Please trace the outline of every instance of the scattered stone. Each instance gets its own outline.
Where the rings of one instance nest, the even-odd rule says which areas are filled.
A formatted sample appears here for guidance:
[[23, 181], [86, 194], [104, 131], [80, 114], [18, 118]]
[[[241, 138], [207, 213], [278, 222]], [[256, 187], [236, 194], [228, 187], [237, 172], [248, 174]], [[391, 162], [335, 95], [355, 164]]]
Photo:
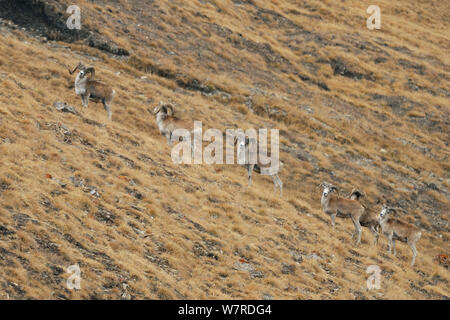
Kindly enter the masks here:
[[290, 252], [292, 257], [295, 262], [300, 263], [303, 261], [303, 256], [298, 252], [293, 250], [293, 251]]
[[338, 60], [332, 60], [331, 59], [330, 64], [333, 69], [334, 73], [334, 75], [340, 74], [339, 75], [357, 80], [361, 80], [364, 76], [360, 73], [355, 72], [348, 69], [347, 67], [342, 61]]
[[78, 177], [74, 176], [70, 176], [69, 178], [72, 183], [75, 187], [80, 187], [84, 186], [84, 183], [82, 179]]
[[98, 206], [98, 210], [95, 216], [98, 221], [103, 222], [107, 224], [112, 224], [115, 222], [116, 216], [116, 215], [110, 212], [104, 208], [100, 206], [99, 208]]
[[233, 268], [233, 269], [241, 271], [245, 271], [249, 272], [250, 276], [253, 278], [262, 278], [264, 277], [264, 273], [260, 271], [256, 270], [252, 264], [247, 262], [242, 262], [238, 261], [234, 263]]
[[122, 299], [125, 300], [131, 300], [131, 296], [127, 291], [128, 285], [125, 283], [122, 284], [123, 292], [121, 296]]
[[52, 180], [59, 184], [62, 188], [65, 188], [66, 187], [66, 183], [63, 182], [58, 179], [54, 178], [52, 178]]
[[383, 63], [387, 61], [387, 58], [383, 57], [378, 57], [374, 60], [375, 64]]
[[310, 254], [306, 255], [307, 260], [308, 259], [319, 260], [320, 258], [320, 256], [315, 253]]
[[199, 257], [204, 256], [211, 258], [213, 258], [216, 260], [218, 260], [218, 256], [215, 254], [206, 250], [203, 245], [198, 242], [195, 242], [193, 249], [194, 254]]
[[448, 269], [450, 268], [450, 260], [448, 255], [446, 254], [437, 254], [439, 255], [435, 256], [433, 260], [437, 262], [439, 264], [445, 268]]
[[143, 199], [143, 195], [135, 189], [131, 189], [127, 187], [125, 187], [126, 192], [131, 195], [135, 197], [136, 199], [141, 200]]
[[295, 265], [283, 263], [282, 266], [282, 268], [281, 273], [284, 274], [291, 274], [291, 275], [295, 274]]
[[67, 112], [74, 114], [77, 114], [77, 112], [74, 107], [71, 106], [66, 104], [65, 102], [58, 102], [60, 101], [53, 103], [53, 107], [55, 107], [58, 111]]
[[6, 236], [11, 235], [15, 233], [14, 231], [10, 230], [5, 227], [1, 225], [0, 226], [0, 236]]
[[99, 196], [100, 198], [100, 194], [95, 190], [97, 189], [91, 189], [89, 193], [94, 196], [98, 198]]
[[264, 293], [263, 295], [263, 299], [266, 300], [273, 300], [273, 296], [272, 295], [268, 293]]

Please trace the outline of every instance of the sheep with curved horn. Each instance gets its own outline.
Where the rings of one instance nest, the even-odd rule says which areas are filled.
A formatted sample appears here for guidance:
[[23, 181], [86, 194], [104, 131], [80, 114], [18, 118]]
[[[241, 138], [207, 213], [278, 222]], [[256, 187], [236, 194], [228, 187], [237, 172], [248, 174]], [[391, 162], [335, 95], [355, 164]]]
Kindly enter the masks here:
[[78, 68], [79, 72], [76, 77], [75, 82], [75, 91], [77, 95], [81, 96], [83, 106], [88, 107], [89, 98], [99, 100], [103, 103], [104, 107], [108, 114], [108, 119], [111, 120], [112, 116], [111, 104], [116, 91], [108, 85], [97, 80], [94, 80], [95, 72], [95, 67], [90, 67], [88, 68], [81, 62], [72, 70], [69, 69], [69, 73], [73, 74]]
[[159, 105], [155, 107], [153, 111], [149, 110], [148, 111], [154, 114], [156, 118], [156, 120], [160, 133], [166, 137], [168, 145], [172, 145], [172, 136], [173, 132], [177, 129], [185, 129], [192, 132], [194, 128], [193, 126], [193, 122], [189, 122], [182, 120], [175, 116], [172, 104], [160, 101]]
[[322, 209], [326, 214], [330, 215], [331, 221], [333, 228], [335, 227], [335, 220], [336, 216], [347, 218], [351, 218], [355, 228], [355, 232], [353, 233], [352, 238], [357, 237], [357, 244], [360, 244], [362, 230], [360, 222], [360, 217], [364, 215], [365, 209], [357, 200], [342, 198], [338, 194], [338, 188], [332, 185], [325, 182], [323, 182], [319, 185], [323, 187], [323, 191], [321, 201]]
[[413, 257], [411, 262], [411, 266], [414, 266], [417, 254], [416, 243], [420, 238], [422, 233], [416, 226], [409, 224], [398, 219], [392, 216], [392, 215], [396, 213], [395, 209], [383, 205], [383, 206], [379, 215], [379, 222], [383, 233], [387, 236], [388, 240], [388, 251], [390, 254], [393, 247], [394, 255], [396, 255], [395, 240], [406, 242], [410, 248], [413, 254]]

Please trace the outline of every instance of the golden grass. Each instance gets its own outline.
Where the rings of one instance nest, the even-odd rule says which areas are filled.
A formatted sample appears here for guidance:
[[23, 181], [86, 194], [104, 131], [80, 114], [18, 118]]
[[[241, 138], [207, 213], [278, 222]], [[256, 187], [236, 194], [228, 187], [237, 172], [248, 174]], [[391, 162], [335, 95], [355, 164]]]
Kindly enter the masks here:
[[[163, 2], [145, 9], [158, 16], [153, 25], [131, 11], [139, 4], [124, 0], [117, 4], [100, 5], [80, 0], [87, 26], [94, 26], [133, 54], [126, 60], [119, 60], [79, 42], [58, 49], [18, 31], [0, 35], [0, 151], [3, 157], [0, 172], [0, 225], [16, 233], [0, 237], [0, 247], [13, 254], [3, 254], [0, 280], [10, 298], [86, 298], [121, 299], [123, 281], [134, 299], [262, 299], [266, 294], [276, 299], [355, 299], [358, 291], [367, 299], [435, 299], [449, 296], [448, 271], [432, 260], [435, 255], [449, 252], [448, 232], [437, 229], [429, 213], [435, 211], [448, 223], [448, 124], [448, 98], [436, 88], [448, 89], [448, 25], [444, 12], [428, 4], [406, 1], [380, 1], [383, 30], [372, 32], [365, 29], [366, 1], [305, 1], [309, 6], [299, 7], [296, 1], [253, 1], [257, 7], [247, 5], [235, 6], [231, 1], [191, 2]], [[282, 199], [273, 192], [272, 179], [255, 174], [251, 188], [247, 188], [245, 168], [237, 166], [177, 166], [170, 161], [170, 151], [147, 109], [162, 100], [175, 102], [180, 117], [202, 119], [204, 128], [263, 127], [280, 128], [281, 134], [284, 191]], [[353, 226], [346, 220], [339, 219], [335, 230], [330, 229], [329, 218], [320, 210], [320, 191], [314, 188], [323, 180], [337, 183], [346, 195], [354, 185], [363, 189], [368, 197], [363, 202], [378, 211], [376, 200], [397, 203], [404, 198], [414, 204], [403, 218], [413, 223], [420, 222], [427, 229], [418, 245], [419, 255], [414, 269], [409, 267], [411, 254], [406, 245], [398, 243], [398, 257], [387, 256], [385, 238], [381, 236], [377, 247], [372, 247], [372, 234], [364, 228], [361, 247], [354, 248], [350, 238]], [[96, 66], [96, 77], [113, 85], [117, 92], [113, 107], [113, 121], [109, 123], [101, 104], [91, 102], [86, 110], [72, 88], [66, 65], [74, 66], [79, 60]], [[259, 14], [266, 20], [255, 20], [256, 7], [274, 11], [325, 41], [326, 45], [301, 36], [290, 36], [290, 27], [278, 26], [279, 21], [268, 11]], [[376, 263], [383, 270], [381, 290], [369, 291], [366, 287], [366, 267]], [[78, 263], [82, 271], [82, 291], [66, 290], [67, 266]], [[180, 88], [178, 80], [195, 80], [231, 95], [207, 94]], [[358, 81], [337, 75], [327, 61], [334, 59], [344, 62], [348, 70], [375, 78]], [[373, 95], [405, 97], [402, 115], [384, 99], [373, 99]], [[51, 105], [62, 100], [77, 108], [81, 116], [57, 112]], [[208, 27], [211, 22], [231, 31], [230, 37], [217, 35]], [[112, 19], [127, 21], [134, 41]], [[406, 85], [408, 79], [428, 90], [410, 91]], [[175, 76], [163, 77], [149, 73], [153, 67]], [[426, 119], [436, 120], [443, 130], [434, 132]], [[440, 190], [422, 190], [423, 184], [433, 182]], [[70, 180], [71, 175], [83, 180], [84, 185], [76, 187]], [[241, 261], [250, 263], [252, 272], [239, 269]], [[62, 274], [52, 275], [51, 265], [63, 268]], [[19, 294], [8, 282], [18, 283], [25, 293]], [[401, 59], [424, 69], [420, 74]], [[304, 259], [296, 263], [293, 251], [298, 251]], [[271, 51], [249, 44], [270, 44]], [[94, 120], [105, 126], [95, 126], [82, 119]], [[294, 72], [310, 77], [309, 81], [302, 80]], [[22, 213], [34, 220], [19, 220]], [[97, 63], [89, 59], [89, 55], [101, 58]], [[374, 62], [380, 56], [387, 60], [380, 64]], [[426, 154], [414, 145], [430, 149]], [[324, 82], [329, 92], [316, 85]], [[443, 2], [430, 1], [444, 9]], [[100, 196], [89, 193], [93, 187]]]

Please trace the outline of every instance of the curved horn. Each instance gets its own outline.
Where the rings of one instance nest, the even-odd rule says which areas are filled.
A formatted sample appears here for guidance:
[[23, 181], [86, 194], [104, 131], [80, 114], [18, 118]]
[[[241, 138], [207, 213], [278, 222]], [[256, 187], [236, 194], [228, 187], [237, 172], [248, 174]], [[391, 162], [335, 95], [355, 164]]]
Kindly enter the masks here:
[[355, 197], [357, 201], [358, 200], [360, 199], [360, 198], [365, 196], [362, 192], [357, 189], [353, 188], [351, 194], [350, 193], [350, 198]]
[[71, 71], [69, 68], [69, 74], [71, 74], [71, 75], [78, 69], [79, 65], [78, 65]]
[[315, 187], [315, 190], [320, 189], [318, 188], [323, 187], [323, 183], [321, 183]]
[[86, 69], [85, 72], [87, 73], [91, 73], [91, 77], [92, 79], [95, 75], [95, 69], [94, 67], [90, 67]]
[[158, 113], [159, 113], [162, 107], [160, 103], [159, 105], [156, 106], [153, 111], [147, 110], [150, 112], [151, 112], [156, 115]]
[[78, 64], [72, 71], [69, 69], [69, 73], [72, 74], [78, 69], [80, 69], [80, 70], [84, 68], [84, 66], [80, 61]]
[[158, 105], [154, 108], [153, 113], [154, 115], [155, 113], [155, 115], [161, 111], [161, 110], [165, 105], [166, 104], [162, 101], [160, 101]]
[[167, 110], [167, 114], [170, 116], [172, 116], [174, 112], [172, 104], [166, 104], [165, 106]]

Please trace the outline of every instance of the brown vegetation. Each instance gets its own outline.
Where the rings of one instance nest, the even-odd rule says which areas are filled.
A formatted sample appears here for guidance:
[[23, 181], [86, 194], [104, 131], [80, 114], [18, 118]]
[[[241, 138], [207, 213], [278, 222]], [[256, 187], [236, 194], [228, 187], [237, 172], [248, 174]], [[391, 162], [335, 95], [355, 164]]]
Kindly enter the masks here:
[[[132, 299], [380, 299], [440, 299], [449, 297], [449, 274], [446, 268], [432, 260], [437, 254], [449, 254], [449, 85], [450, 81], [448, 1], [378, 0], [382, 13], [382, 30], [369, 31], [365, 26], [367, 1], [216, 0], [204, 1], [79, 1], [85, 30], [98, 30], [103, 40], [65, 36], [52, 25], [27, 24], [30, 19], [0, 22], [0, 298], [80, 299], [122, 299], [124, 286]], [[290, 169], [279, 174], [284, 183], [283, 198], [273, 192], [271, 177], [256, 175], [250, 189], [242, 166], [176, 165], [170, 161], [170, 150], [147, 109], [163, 100], [179, 105], [182, 118], [201, 119], [207, 128], [280, 128], [280, 159]], [[353, 228], [348, 220], [339, 220], [332, 234], [320, 204], [321, 193], [315, 187], [322, 181], [331, 181], [346, 192], [356, 185], [364, 191], [368, 208], [384, 202], [407, 211], [401, 218], [425, 231], [418, 245], [419, 256], [414, 267], [409, 267], [410, 252], [407, 246], [399, 246], [395, 260], [385, 252], [386, 240], [382, 237], [376, 247], [371, 245], [371, 234], [363, 232], [361, 246], [354, 248], [349, 240]], [[88, 109], [82, 108], [66, 66], [80, 62], [96, 67], [98, 80], [112, 85], [116, 91], [113, 121], [109, 122], [100, 103], [91, 103]], [[82, 273], [81, 290], [67, 290], [67, 266], [79, 263]], [[368, 291], [366, 267], [375, 264], [382, 269], [381, 289]], [[51, 106], [61, 100], [75, 107], [78, 113], [62, 113]], [[64, 13], [66, 1], [44, 1]]]

